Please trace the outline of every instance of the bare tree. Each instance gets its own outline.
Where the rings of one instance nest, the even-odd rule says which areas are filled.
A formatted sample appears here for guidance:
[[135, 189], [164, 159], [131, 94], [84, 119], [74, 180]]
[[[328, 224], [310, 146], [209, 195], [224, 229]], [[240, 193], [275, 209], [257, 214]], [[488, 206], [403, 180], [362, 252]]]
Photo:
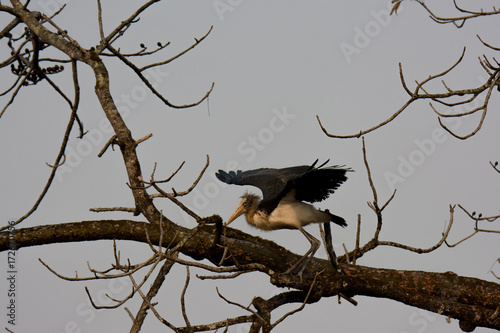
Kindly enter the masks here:
[[[490, 10], [482, 8], [476, 10], [464, 7], [458, 4], [456, 0], [453, 0], [453, 4], [455, 9], [456, 9], [457, 13], [447, 17], [438, 15], [426, 5], [424, 1], [420, 0], [415, 0], [415, 2], [422, 6], [428, 13], [430, 18], [437, 23], [442, 24], [447, 24], [451, 23], [458, 28], [463, 27], [466, 21], [471, 20], [475, 18], [480, 18], [492, 15], [500, 14], [500, 10], [493, 5], [492, 5]], [[391, 13], [397, 13], [398, 9], [404, 0], [392, 0], [393, 6]]]
[[[272, 242], [224, 227], [220, 215], [199, 216], [179, 200], [182, 196], [189, 195], [204, 174], [209, 164], [209, 158], [186, 190], [165, 190], [165, 186], [177, 175], [183, 164], [169, 175], [157, 176], [154, 169], [148, 181], [143, 174], [136, 147], [151, 136], [135, 139], [119, 112], [109, 87], [109, 74], [104, 58], [119, 61], [137, 75], [157, 98], [170, 108], [187, 108], [198, 105], [207, 99], [215, 85], [208, 87], [195, 102], [177, 105], [169, 101], [164, 92], [158, 91], [143, 73], [148, 68], [166, 65], [196, 47], [210, 34], [211, 28], [185, 50], [167, 59], [140, 66], [133, 63], [135, 58], [162, 54], [168, 44], [159, 43], [153, 51], [142, 45], [136, 52], [123, 53], [118, 46], [121, 37], [138, 22], [139, 17], [159, 0], [148, 1], [107, 34], [103, 30], [101, 3], [97, 0], [97, 20], [99, 24], [100, 42], [93, 48], [85, 49], [62, 28], [55, 23], [55, 18], [64, 8], [50, 16], [31, 10], [19, 1], [11, 0], [11, 5], [0, 5], [0, 11], [12, 18], [0, 32], [0, 36], [11, 50], [10, 55], [0, 63], [1, 70], [12, 72], [12, 83], [1, 95], [6, 101], [0, 113], [0, 119], [8, 111], [21, 90], [44, 81], [68, 104], [69, 118], [58, 154], [50, 167], [52, 171], [43, 190], [31, 209], [12, 224], [4, 226], [0, 235], [0, 248], [4, 251], [32, 246], [100, 240], [113, 240], [115, 261], [106, 270], [98, 270], [89, 265], [87, 274], [62, 275], [40, 259], [41, 264], [61, 279], [72, 281], [108, 279], [130, 279], [134, 289], [123, 299], [108, 298], [113, 302], [112, 306], [97, 304], [89, 290], [85, 289], [94, 308], [119, 308], [135, 297], [143, 301], [135, 313], [126, 308], [132, 320], [131, 333], [140, 331], [147, 314], [151, 313], [162, 323], [175, 332], [196, 332], [222, 329], [225, 333], [230, 326], [251, 322], [250, 332], [269, 332], [289, 316], [303, 309], [306, 304], [317, 302], [322, 298], [336, 296], [354, 304], [358, 295], [390, 299], [459, 320], [462, 330], [470, 331], [479, 326], [500, 330], [500, 289], [499, 284], [473, 278], [459, 276], [452, 272], [440, 273], [386, 269], [355, 265], [357, 259], [380, 246], [391, 246], [418, 253], [432, 252], [443, 245], [454, 246], [479, 232], [499, 232], [479, 225], [484, 222], [495, 222], [499, 216], [483, 217], [458, 206], [477, 223], [473, 233], [465, 239], [451, 244], [447, 238], [453, 225], [457, 205], [450, 205], [447, 228], [432, 247], [417, 248], [396, 242], [380, 239], [384, 211], [396, 194], [384, 199], [379, 198], [370, 167], [364, 137], [362, 154], [373, 199], [368, 204], [377, 218], [376, 231], [368, 242], [360, 245], [361, 217], [358, 218], [356, 247], [339, 258], [340, 270], [334, 269], [329, 261], [314, 258], [301, 279], [282, 273], [300, 257]], [[114, 132], [100, 152], [100, 157], [111, 147], [117, 146], [122, 156], [134, 207], [94, 208], [95, 212], [122, 211], [142, 216], [143, 222], [122, 219], [69, 222], [6, 230], [22, 223], [39, 207], [50, 187], [57, 171], [65, 162], [65, 152], [71, 132], [76, 123], [81, 138], [87, 134], [78, 113], [80, 99], [79, 66], [89, 66], [95, 78], [95, 93]], [[206, 270], [208, 275], [198, 277], [202, 279], [227, 279], [257, 271], [268, 275], [272, 285], [293, 289], [266, 299], [255, 297], [249, 306], [241, 305], [218, 293], [220, 298], [242, 310], [242, 315], [226, 319], [223, 314], [211, 323], [192, 325], [183, 299], [191, 279], [190, 266]], [[443, 82], [445, 92], [433, 93], [427, 92], [426, 83], [444, 76], [458, 65], [463, 57], [463, 53], [454, 65], [442, 72], [418, 82], [413, 90], [408, 87], [400, 66], [401, 81], [410, 98], [392, 117], [371, 128], [352, 135], [332, 135], [321, 125], [326, 135], [345, 138], [362, 136], [389, 123], [417, 100], [426, 99], [446, 107], [466, 104], [484, 95], [484, 102], [481, 106], [459, 114], [447, 114], [430, 105], [439, 117], [460, 117], [477, 112], [483, 114], [475, 131], [465, 135], [459, 135], [442, 126], [454, 136], [464, 139], [477, 133], [483, 124], [491, 95], [499, 84], [500, 64], [483, 56], [479, 61], [488, 75], [486, 83], [474, 88], [453, 90]], [[180, 301], [184, 322], [183, 326], [175, 326], [170, 318], [157, 310], [155, 297], [174, 264], [186, 266], [186, 278]], [[162, 198], [169, 199], [198, 223], [191, 229], [181, 226], [158, 209], [155, 200]], [[146, 261], [134, 263], [120, 257], [119, 240], [130, 240], [143, 243], [152, 253]], [[70, 71], [73, 84], [71, 93], [56, 84], [52, 78]], [[296, 309], [275, 320], [271, 313], [283, 305], [296, 303]], [[47, 57], [45, 52], [57, 49], [62, 58]], [[329, 232], [327, 228], [323, 232], [325, 243], [329, 243]], [[456, 95], [464, 99], [448, 102]], [[179, 254], [186, 256], [192, 260], [182, 259]], [[485, 47], [497, 49], [484, 42]], [[18, 25], [26, 28], [19, 32]], [[213, 264], [201, 263], [205, 259]]]
[[[408, 84], [403, 71], [403, 65], [399, 62], [399, 73], [402, 85], [409, 98], [401, 107], [388, 118], [373, 127], [352, 134], [342, 135], [329, 133], [322, 124], [318, 115], [317, 119], [325, 134], [333, 138], [358, 138], [390, 123], [417, 101], [427, 100], [431, 109], [437, 114], [439, 123], [446, 131], [456, 138], [464, 140], [476, 134], [481, 128], [487, 115], [489, 102], [495, 89], [500, 91], [499, 77], [500, 73], [500, 64], [494, 57], [490, 58], [484, 54], [478, 56], [478, 61], [485, 72], [481, 73], [485, 76], [484, 83], [476, 87], [469, 87], [458, 89], [452, 89], [445, 80], [447, 74], [459, 67], [464, 58], [466, 51], [466, 46], [454, 63], [439, 73], [430, 75], [420, 80], [415, 80], [415, 87], [411, 88]], [[455, 0], [453, 2], [460, 15], [449, 17], [441, 17], [436, 14], [422, 1], [417, 0], [413, 1], [419, 4], [428, 12], [431, 19], [438, 23], [443, 24], [453, 23], [457, 28], [461, 28], [468, 20], [500, 14], [500, 10], [494, 7], [489, 11], [481, 9], [477, 11], [469, 10], [460, 7]], [[480, 114], [480, 119], [475, 129], [469, 133], [463, 134], [455, 133], [443, 123], [442, 118], [460, 118], [474, 114]], [[438, 80], [442, 81], [442, 91], [432, 92], [428, 87]], [[482, 44], [489, 50], [500, 51], [500, 47], [495, 47], [477, 35]], [[398, 9], [404, 0], [391, 0], [394, 4], [391, 13], [397, 13]], [[445, 110], [453, 111], [453, 107], [461, 107], [465, 111], [452, 113]], [[439, 105], [441, 109], [435, 106]]]

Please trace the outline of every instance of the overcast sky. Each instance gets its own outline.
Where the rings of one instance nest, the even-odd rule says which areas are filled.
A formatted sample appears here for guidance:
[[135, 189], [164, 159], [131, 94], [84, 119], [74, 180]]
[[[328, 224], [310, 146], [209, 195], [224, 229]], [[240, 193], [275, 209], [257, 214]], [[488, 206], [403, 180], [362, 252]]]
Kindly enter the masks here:
[[[388, 16], [391, 1], [265, 1], [222, 0], [164, 1], [151, 7], [115, 46], [126, 52], [138, 51], [140, 42], [153, 49], [157, 42], [170, 43], [161, 56], [150, 61], [169, 58], [189, 46], [214, 26], [206, 40], [177, 61], [148, 73], [151, 80], [174, 105], [196, 102], [216, 82], [209, 100], [194, 108], [178, 110], [168, 108], [146, 90], [134, 73], [117, 61], [105, 57], [115, 101], [136, 139], [152, 133], [153, 137], [137, 148], [146, 179], [157, 161], [157, 178], [167, 178], [184, 160], [186, 164], [167, 189], [187, 190], [210, 155], [210, 167], [192, 194], [181, 200], [203, 217], [217, 213], [227, 220], [247, 188], [220, 184], [213, 175], [217, 169], [275, 167], [309, 164], [318, 158], [356, 170], [332, 197], [318, 206], [345, 218], [349, 226], [332, 230], [337, 252], [342, 252], [342, 242], [350, 251], [354, 248], [357, 214], [362, 215], [362, 243], [370, 239], [377, 221], [365, 202], [373, 200], [366, 176], [359, 139], [340, 140], [328, 138], [317, 125], [316, 114], [331, 133], [352, 134], [381, 122], [401, 107], [408, 99], [399, 80], [398, 63], [401, 62], [409, 86], [451, 66], [467, 46], [464, 61], [445, 82], [452, 88], [474, 88], [486, 79], [476, 57], [492, 53], [480, 43], [475, 34], [494, 44], [498, 37], [498, 16], [467, 22], [462, 29], [433, 23], [418, 4], [405, 1], [396, 16]], [[488, 162], [498, 160], [498, 98], [494, 94], [483, 129], [468, 141], [460, 141], [444, 133], [427, 101], [415, 103], [392, 123], [366, 136], [367, 152], [380, 202], [385, 202], [396, 188], [398, 193], [385, 211], [381, 238], [427, 249], [438, 241], [449, 217], [449, 204], [458, 204], [484, 215], [498, 215], [499, 178]], [[87, 261], [96, 269], [106, 269], [113, 260], [111, 241], [26, 248], [18, 251], [18, 314], [15, 332], [71, 332], [128, 331], [132, 322], [123, 309], [95, 311], [90, 306], [83, 286], [87, 286], [100, 304], [107, 302], [104, 292], [115, 298], [124, 298], [132, 288], [128, 281], [65, 282], [57, 278], [38, 262], [39, 257], [63, 275], [88, 276]], [[67, 160], [39, 209], [21, 227], [95, 219], [135, 218], [127, 214], [90, 213], [90, 207], [133, 206], [121, 155], [110, 150], [100, 159], [96, 156], [112, 133], [93, 92], [95, 82], [88, 68], [79, 63], [82, 97], [79, 115], [90, 134], [78, 141], [74, 130], [67, 152]], [[24, 89], [0, 120], [0, 154], [2, 158], [0, 210], [2, 225], [23, 215], [37, 198], [51, 170], [44, 164], [54, 162], [69, 115], [68, 108], [45, 83]], [[302, 332], [314, 327], [316, 332], [458, 332], [458, 322], [391, 301], [356, 297], [358, 307], [332, 298], [310, 305], [278, 326], [275, 332]], [[419, 255], [396, 249], [379, 248], [360, 259], [358, 264], [375, 267], [436, 271], [494, 280], [489, 270], [500, 254], [499, 236], [479, 234], [455, 248], [441, 248], [429, 255]], [[269, 284], [268, 277], [257, 273], [230, 281], [200, 281], [193, 275], [185, 300], [191, 324], [207, 323], [246, 313], [218, 298], [214, 287], [230, 300], [248, 305], [254, 295], [266, 298], [283, 291]], [[55, 21], [83, 46], [89, 48], [99, 42], [95, 3], [71, 1]], [[160, 313], [176, 325], [182, 325], [179, 297], [185, 278], [185, 269], [178, 265], [169, 276], [156, 299]], [[298, 231], [262, 232], [252, 228], [241, 218], [231, 226], [274, 241], [301, 255], [310, 245]], [[133, 12], [140, 4], [103, 2], [104, 27], [107, 33]], [[137, 262], [151, 256], [148, 245], [118, 242], [122, 257]], [[473, 223], [458, 208], [450, 240], [455, 242], [472, 232]], [[156, 202], [170, 219], [191, 228], [196, 224], [168, 202]], [[447, 122], [457, 133], [466, 134], [477, 126], [478, 117]], [[62, 0], [32, 0], [30, 9], [53, 13]], [[452, 12], [449, 5], [430, 0], [427, 4], [445, 17]], [[144, 333], [163, 328], [151, 313], [144, 324]], [[55, 78], [71, 95], [68, 65], [66, 73]], [[138, 297], [127, 305], [135, 315], [140, 301]], [[248, 332], [248, 325], [230, 328], [230, 332]], [[311, 225], [307, 229], [318, 238], [318, 227]], [[2, 85], [14, 77], [2, 73]], [[429, 87], [444, 92], [439, 81]], [[275, 319], [293, 306], [273, 313]], [[1, 279], [2, 295], [7, 288], [6, 279]], [[326, 257], [322, 248], [316, 256]], [[135, 59], [143, 65], [148, 59]], [[2, 54], [9, 52], [3, 43]], [[460, 107], [449, 112], [464, 112]]]

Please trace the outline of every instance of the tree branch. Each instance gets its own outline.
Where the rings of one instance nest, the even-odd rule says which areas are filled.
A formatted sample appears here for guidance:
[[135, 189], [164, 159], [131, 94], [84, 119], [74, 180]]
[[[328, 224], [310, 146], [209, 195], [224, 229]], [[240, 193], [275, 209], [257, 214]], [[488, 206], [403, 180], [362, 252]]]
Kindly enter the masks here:
[[[275, 272], [283, 272], [300, 257], [269, 241], [228, 228], [227, 243], [231, 247], [232, 257], [224, 261], [225, 266], [237, 262], [241, 264], [258, 263], [270, 268], [271, 282], [280, 287], [287, 287], [307, 291], [315, 278], [315, 272], [325, 270], [322, 279], [316, 281], [317, 295], [321, 297], [331, 297], [341, 293], [350, 297], [358, 295], [387, 298], [456, 319], [471, 325], [500, 329], [500, 317], [491, 318], [500, 302], [500, 284], [467, 277], [460, 277], [453, 273], [436, 273], [417, 271], [407, 271], [348, 265], [342, 265], [343, 274], [337, 274], [328, 260], [313, 258], [301, 282], [289, 275], [283, 275]], [[16, 230], [15, 239], [18, 248], [46, 244], [107, 239], [123, 239], [147, 243], [146, 229], [153, 243], [158, 242], [160, 237], [159, 228], [149, 223], [124, 220], [108, 221], [104, 220], [57, 224]], [[213, 246], [215, 227], [204, 225], [178, 251], [197, 260], [207, 259], [213, 263], [217, 263], [223, 251], [219, 246]], [[173, 247], [189, 234], [190, 230], [180, 227], [178, 233], [171, 229], [164, 230], [164, 244], [172, 243]], [[0, 237], [0, 250], [4, 251], [9, 249], [9, 232], [1, 232]]]

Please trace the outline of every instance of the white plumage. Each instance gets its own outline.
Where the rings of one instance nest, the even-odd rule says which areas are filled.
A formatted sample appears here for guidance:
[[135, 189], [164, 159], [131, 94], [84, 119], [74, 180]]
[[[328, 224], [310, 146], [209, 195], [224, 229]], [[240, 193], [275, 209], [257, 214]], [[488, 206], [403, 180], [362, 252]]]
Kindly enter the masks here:
[[263, 199], [254, 194], [248, 193], [244, 194], [238, 207], [227, 221], [226, 226], [244, 213], [247, 221], [251, 225], [265, 231], [281, 229], [299, 229], [310, 242], [311, 247], [303, 257], [285, 273], [290, 273], [298, 266], [303, 265], [297, 274], [301, 277], [303, 271], [320, 245], [319, 241], [302, 228], [311, 223], [322, 223], [333, 222], [343, 227], [347, 226], [344, 219], [329, 212], [317, 209], [312, 205], [302, 201], [315, 202], [324, 200], [332, 193], [347, 179], [345, 173], [352, 170], [335, 166], [322, 168], [326, 163], [315, 169], [316, 161], [313, 165], [292, 167], [280, 169], [272, 169], [266, 168], [246, 171], [226, 172], [220, 170], [216, 175], [218, 179], [228, 184], [245, 185], [252, 185], [258, 187], [263, 192]]

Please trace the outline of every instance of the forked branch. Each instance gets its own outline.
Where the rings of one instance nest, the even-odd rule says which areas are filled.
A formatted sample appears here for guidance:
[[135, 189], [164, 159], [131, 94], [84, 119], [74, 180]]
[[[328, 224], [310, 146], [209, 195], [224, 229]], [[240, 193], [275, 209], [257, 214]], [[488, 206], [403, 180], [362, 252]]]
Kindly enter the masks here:
[[[464, 58], [465, 52], [465, 46], [458, 60], [445, 70], [437, 74], [431, 75], [420, 82], [415, 80], [416, 86], [412, 91], [409, 87], [404, 76], [401, 62], [399, 65], [399, 71], [401, 82], [403, 88], [410, 97], [400, 108], [389, 117], [380, 123], [369, 128], [355, 133], [346, 135], [332, 134], [323, 125], [318, 115], [316, 116], [320, 127], [327, 136], [334, 138], [357, 138], [376, 130], [390, 123], [407, 110], [409, 106], [420, 100], [428, 100], [443, 105], [448, 108], [453, 107], [459, 107], [466, 110], [461, 112], [445, 113], [438, 111], [434, 105], [430, 102], [430, 107], [438, 116], [438, 121], [442, 128], [458, 139], [466, 139], [476, 134], [482, 128], [487, 113], [488, 107], [494, 88], [498, 89], [500, 85], [500, 65], [496, 62], [491, 61], [485, 56], [479, 59], [480, 63], [488, 76], [484, 84], [474, 88], [460, 89], [451, 89], [444, 80], [441, 81], [445, 90], [444, 92], [429, 93], [426, 86], [435, 80], [443, 78], [460, 64]], [[475, 129], [464, 135], [457, 134], [447, 126], [442, 120], [442, 118], [455, 117], [463, 117], [477, 112], [482, 114]], [[479, 99], [479, 107], [468, 106]], [[490, 45], [483, 42], [485, 46], [492, 48]]]
[[429, 248], [418, 248], [391, 241], [383, 241], [379, 239], [379, 236], [383, 226], [383, 211], [393, 199], [395, 197], [396, 189], [392, 194], [388, 200], [380, 207], [378, 203], [378, 194], [372, 177], [372, 173], [369, 165], [367, 155], [364, 137], [362, 137], [362, 148], [363, 158], [368, 178], [368, 182], [372, 191], [373, 197], [373, 202], [368, 202], [368, 206], [372, 209], [376, 216], [377, 222], [377, 227], [371, 240], [370, 240], [362, 246], [359, 245], [360, 232], [361, 228], [361, 219], [358, 215], [358, 229], [356, 237], [356, 246], [355, 250], [348, 253], [339, 260], [343, 261], [347, 259], [350, 261], [359, 258], [368, 252], [373, 250], [379, 246], [390, 246], [406, 250], [417, 253], [428, 253], [433, 251], [440, 247], [446, 240], [449, 234], [453, 224], [454, 210], [454, 206], [450, 206], [450, 218], [446, 228], [438, 242]]

